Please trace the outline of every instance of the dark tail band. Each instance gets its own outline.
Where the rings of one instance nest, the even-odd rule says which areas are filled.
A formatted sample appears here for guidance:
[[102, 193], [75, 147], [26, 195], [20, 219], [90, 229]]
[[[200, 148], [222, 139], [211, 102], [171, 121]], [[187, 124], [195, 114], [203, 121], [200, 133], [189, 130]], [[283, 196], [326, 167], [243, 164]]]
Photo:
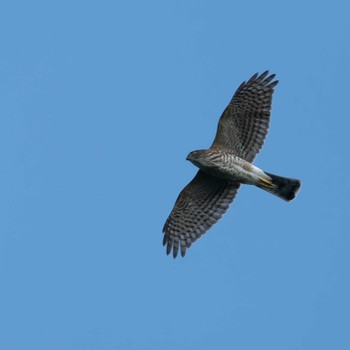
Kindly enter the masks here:
[[267, 186], [263, 184], [257, 186], [259, 187], [283, 199], [283, 200], [290, 201], [295, 198], [297, 191], [301, 188], [301, 184], [300, 180], [289, 178], [279, 176], [265, 172], [271, 179], [273, 186]]

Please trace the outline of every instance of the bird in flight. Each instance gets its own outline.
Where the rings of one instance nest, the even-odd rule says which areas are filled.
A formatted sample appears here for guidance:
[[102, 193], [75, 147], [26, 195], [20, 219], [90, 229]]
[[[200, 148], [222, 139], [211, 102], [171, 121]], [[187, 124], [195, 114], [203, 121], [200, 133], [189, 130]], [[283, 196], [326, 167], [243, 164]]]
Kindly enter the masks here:
[[263, 145], [269, 126], [273, 91], [279, 80], [274, 80], [275, 74], [270, 75], [268, 70], [260, 75], [256, 73], [248, 81], [241, 84], [223, 113], [219, 121], [215, 138], [210, 148], [190, 152], [187, 159], [200, 169], [192, 180], [180, 193], [170, 214], [165, 223], [163, 230], [164, 236], [163, 243], [166, 247], [167, 254], [173, 253], [173, 258], [177, 257], [179, 249], [183, 257], [187, 249], [217, 222], [227, 210], [234, 199], [241, 184], [254, 185], [279, 197], [286, 201], [291, 201], [295, 196], [301, 185], [299, 180], [275, 175], [262, 170], [252, 164], [255, 157]]

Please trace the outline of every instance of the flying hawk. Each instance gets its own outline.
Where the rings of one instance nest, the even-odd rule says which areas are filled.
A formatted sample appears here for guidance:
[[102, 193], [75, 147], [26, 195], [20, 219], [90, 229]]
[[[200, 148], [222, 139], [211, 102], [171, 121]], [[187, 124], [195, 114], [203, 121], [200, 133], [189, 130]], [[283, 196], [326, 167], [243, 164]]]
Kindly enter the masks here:
[[167, 254], [173, 253], [173, 258], [177, 256], [179, 248], [183, 257], [188, 248], [220, 219], [234, 199], [241, 184], [254, 185], [275, 195], [287, 201], [293, 200], [301, 184], [299, 180], [275, 175], [262, 170], [252, 164], [255, 157], [263, 145], [269, 126], [273, 91], [279, 80], [274, 80], [275, 74], [270, 75], [267, 71], [262, 74], [255, 74], [248, 81], [241, 84], [219, 120], [216, 136], [211, 147], [207, 149], [190, 152], [187, 159], [200, 169], [190, 183], [181, 191], [169, 216], [165, 223], [163, 230], [164, 234], [163, 245], [166, 245]]

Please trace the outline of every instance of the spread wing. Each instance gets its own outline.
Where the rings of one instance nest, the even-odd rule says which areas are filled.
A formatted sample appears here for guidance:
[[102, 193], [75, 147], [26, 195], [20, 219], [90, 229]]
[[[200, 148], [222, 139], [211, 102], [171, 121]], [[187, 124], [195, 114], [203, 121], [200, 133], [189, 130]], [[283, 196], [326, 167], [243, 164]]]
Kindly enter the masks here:
[[176, 257], [180, 248], [182, 257], [186, 252], [186, 248], [188, 248], [210, 228], [214, 224], [219, 220], [226, 211], [233, 200], [241, 184], [224, 180], [212, 176], [199, 170], [191, 182], [182, 190], [177, 199], [173, 209], [165, 223], [163, 230], [164, 234], [163, 245], [166, 245], [167, 255], [173, 250], [173, 257]]
[[234, 154], [250, 162], [252, 162], [262, 146], [268, 131], [271, 111], [272, 97], [274, 91], [274, 87], [278, 84], [277, 80], [273, 81], [275, 74], [269, 75], [268, 70], [261, 75], [255, 74], [246, 82], [242, 83], [235, 93], [230, 103], [225, 110], [220, 118], [215, 139], [211, 147], [224, 148], [234, 152]]

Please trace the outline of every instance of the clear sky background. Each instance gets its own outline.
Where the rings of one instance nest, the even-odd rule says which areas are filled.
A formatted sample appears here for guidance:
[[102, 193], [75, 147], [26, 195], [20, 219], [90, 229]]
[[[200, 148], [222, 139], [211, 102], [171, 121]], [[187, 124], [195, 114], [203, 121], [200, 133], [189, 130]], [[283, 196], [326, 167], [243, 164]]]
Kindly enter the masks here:
[[[6, 1], [0, 8], [0, 350], [135, 349], [234, 349], [303, 350], [350, 349], [350, 265], [349, 152], [350, 10], [345, 1], [150, 1], [112, 1]], [[268, 69], [276, 73], [280, 81], [274, 96], [270, 134], [255, 164], [270, 172], [302, 179], [302, 188], [295, 202], [287, 203], [257, 188], [244, 186], [226, 215], [180, 259], [166, 256], [162, 243], [162, 227], [180, 190], [195, 174], [196, 168], [185, 159], [189, 151], [208, 147], [212, 142], [219, 117], [240, 83], [256, 73]]]

